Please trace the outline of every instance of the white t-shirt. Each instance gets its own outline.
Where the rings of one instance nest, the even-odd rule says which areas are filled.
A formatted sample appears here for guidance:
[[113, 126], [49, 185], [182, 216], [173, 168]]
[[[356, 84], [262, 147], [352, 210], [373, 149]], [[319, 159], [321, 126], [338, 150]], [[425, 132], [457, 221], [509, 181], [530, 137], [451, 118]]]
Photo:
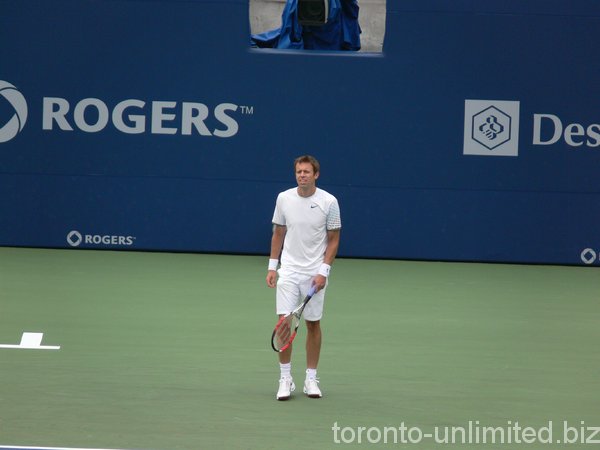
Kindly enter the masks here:
[[278, 195], [274, 214], [272, 222], [277, 225], [287, 226], [287, 230], [284, 242], [281, 263], [282, 269], [310, 275], [315, 275], [323, 261], [327, 243], [327, 231], [341, 229], [341, 220], [339, 206], [336, 198], [327, 192], [318, 188], [311, 197], [303, 197], [298, 194], [297, 187], [282, 192]]

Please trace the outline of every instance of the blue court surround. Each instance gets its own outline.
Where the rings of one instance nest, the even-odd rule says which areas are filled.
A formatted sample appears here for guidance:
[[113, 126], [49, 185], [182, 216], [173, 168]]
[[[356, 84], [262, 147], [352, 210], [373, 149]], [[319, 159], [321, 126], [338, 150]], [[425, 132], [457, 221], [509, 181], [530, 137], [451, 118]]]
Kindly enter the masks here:
[[[388, 1], [384, 50], [382, 55], [249, 49], [248, 2], [240, 0], [153, 1], [133, 0], [1, 0], [0, 5], [0, 79], [16, 88], [26, 101], [28, 115], [22, 131], [0, 146], [0, 245], [240, 253], [268, 253], [275, 194], [294, 184], [291, 162], [298, 154], [314, 153], [322, 163], [320, 186], [337, 196], [342, 210], [343, 234], [340, 255], [356, 257], [599, 265], [600, 241], [600, 125], [600, 62], [596, 46], [600, 38], [600, 4], [590, 0], [559, 1], [543, 0], [444, 1], [424, 0]], [[519, 118], [513, 117], [511, 141], [518, 147], [518, 157], [464, 155], [466, 99], [519, 102]], [[15, 115], [14, 98], [0, 97], [0, 128]], [[47, 119], [62, 103], [70, 108], [64, 116], [70, 130], [62, 130], [58, 121]], [[207, 114], [202, 134], [189, 120]], [[552, 144], [535, 144], [535, 115], [542, 125], [537, 140]], [[558, 118], [563, 129], [560, 134], [550, 116]], [[128, 105], [120, 116], [118, 106]], [[518, 140], [513, 125], [519, 124]]]

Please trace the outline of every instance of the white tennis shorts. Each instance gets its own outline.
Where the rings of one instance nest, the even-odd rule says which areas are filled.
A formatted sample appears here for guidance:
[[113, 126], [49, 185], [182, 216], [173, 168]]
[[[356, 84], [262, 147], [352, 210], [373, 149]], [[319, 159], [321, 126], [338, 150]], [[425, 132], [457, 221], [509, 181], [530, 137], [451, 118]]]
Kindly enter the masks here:
[[[283, 314], [287, 314], [297, 307], [306, 296], [312, 284], [313, 276], [287, 272], [281, 269], [278, 272], [279, 275], [277, 283], [276, 300], [276, 311], [278, 315]], [[303, 313], [303, 319], [310, 321], [316, 321], [321, 320], [323, 314], [324, 302], [326, 287], [313, 296], [306, 306]]]

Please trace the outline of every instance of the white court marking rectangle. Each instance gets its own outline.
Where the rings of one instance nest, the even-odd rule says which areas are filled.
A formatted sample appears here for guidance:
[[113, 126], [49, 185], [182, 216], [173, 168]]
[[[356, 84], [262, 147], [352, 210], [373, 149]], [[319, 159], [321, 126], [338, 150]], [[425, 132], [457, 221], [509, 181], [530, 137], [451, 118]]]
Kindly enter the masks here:
[[43, 338], [43, 333], [35, 332], [24, 332], [22, 335], [20, 344], [16, 345], [12, 344], [0, 344], [0, 348], [11, 349], [23, 349], [46, 350], [59, 350], [61, 346], [42, 346], [41, 342]]

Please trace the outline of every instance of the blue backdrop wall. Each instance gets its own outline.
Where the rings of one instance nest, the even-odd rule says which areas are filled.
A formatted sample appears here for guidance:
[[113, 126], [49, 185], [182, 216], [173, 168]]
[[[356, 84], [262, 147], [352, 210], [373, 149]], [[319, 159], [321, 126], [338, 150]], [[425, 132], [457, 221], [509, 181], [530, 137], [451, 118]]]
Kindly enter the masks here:
[[596, 47], [600, 39], [600, 4], [593, 0], [494, 0], [486, 1], [388, 0], [383, 54], [335, 53], [249, 49], [248, 1], [0, 0], [0, 245], [248, 253], [268, 253], [271, 220], [276, 193], [294, 185], [291, 162], [296, 155], [312, 152], [322, 163], [320, 186], [339, 197], [343, 221], [341, 256], [600, 265], [600, 58]]

